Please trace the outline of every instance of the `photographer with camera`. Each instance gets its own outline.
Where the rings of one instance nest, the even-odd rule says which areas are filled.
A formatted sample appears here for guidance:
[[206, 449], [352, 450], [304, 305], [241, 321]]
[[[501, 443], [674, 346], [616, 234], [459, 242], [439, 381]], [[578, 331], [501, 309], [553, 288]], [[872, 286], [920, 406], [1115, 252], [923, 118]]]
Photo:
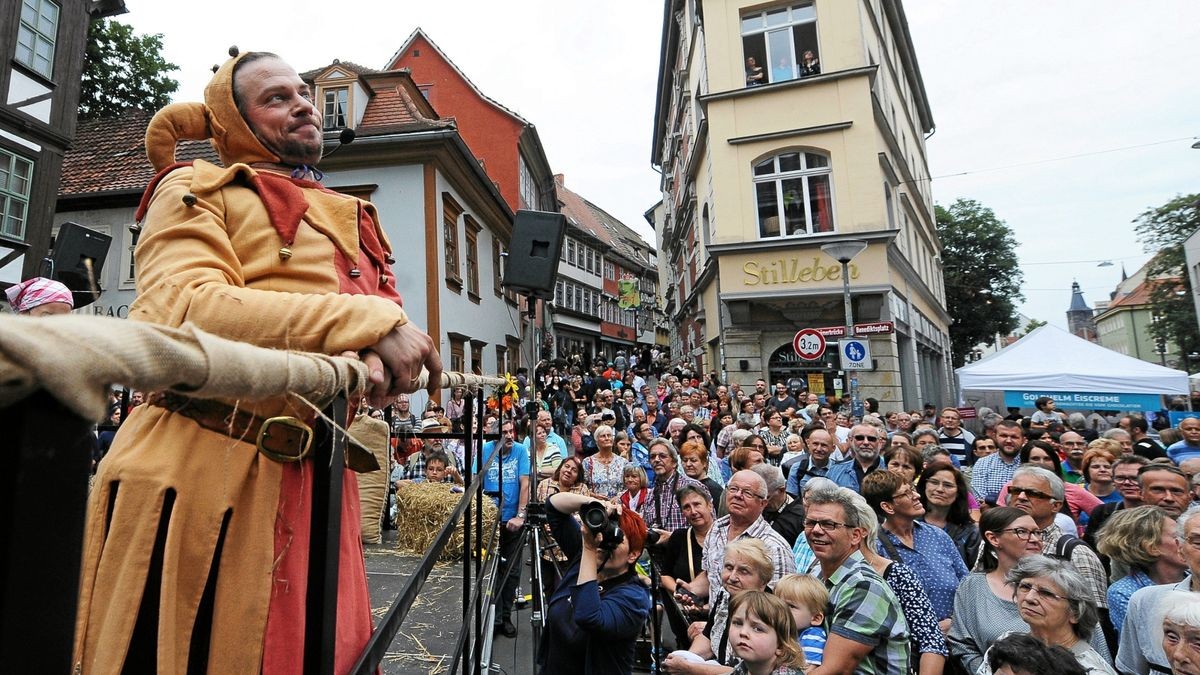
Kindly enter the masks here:
[[[599, 502], [589, 495], [560, 492], [546, 499], [546, 516], [554, 538], [572, 563], [548, 601], [547, 626], [539, 646], [539, 671], [549, 673], [574, 673], [602, 675], [632, 673], [635, 643], [651, 610], [651, 593], [633, 569], [647, 539], [647, 526], [636, 512], [622, 509], [619, 504]], [[583, 523], [582, 528], [572, 515], [578, 512]]]

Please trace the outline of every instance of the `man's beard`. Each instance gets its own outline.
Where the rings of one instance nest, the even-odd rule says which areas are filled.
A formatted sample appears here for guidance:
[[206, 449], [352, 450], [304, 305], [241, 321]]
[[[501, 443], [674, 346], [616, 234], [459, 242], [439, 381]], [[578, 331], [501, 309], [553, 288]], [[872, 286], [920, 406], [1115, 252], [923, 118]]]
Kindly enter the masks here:
[[319, 134], [315, 142], [308, 142], [289, 139], [278, 145], [267, 140], [255, 133], [255, 135], [265, 148], [277, 156], [283, 164], [294, 166], [315, 166], [320, 160], [323, 153], [323, 134]]
[[323, 146], [323, 138], [319, 136], [315, 142], [304, 142], [296, 140], [290, 140], [284, 143], [282, 147], [277, 149], [271, 148], [284, 163], [295, 165], [315, 165], [321, 160]]

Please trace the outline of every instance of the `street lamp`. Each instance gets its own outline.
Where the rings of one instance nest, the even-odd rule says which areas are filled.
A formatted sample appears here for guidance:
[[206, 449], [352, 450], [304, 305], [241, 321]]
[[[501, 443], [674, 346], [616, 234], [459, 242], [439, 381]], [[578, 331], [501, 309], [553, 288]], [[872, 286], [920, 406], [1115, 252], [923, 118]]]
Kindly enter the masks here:
[[[823, 252], [839, 262], [842, 268], [843, 294], [845, 317], [845, 330], [844, 339], [849, 340], [853, 335], [853, 317], [852, 313], [848, 266], [851, 260], [868, 247], [868, 242], [860, 240], [845, 240], [838, 242], [826, 244], [820, 247]], [[844, 369], [849, 382], [849, 387], [851, 395], [852, 413], [861, 409], [858, 392], [858, 384], [856, 371]]]

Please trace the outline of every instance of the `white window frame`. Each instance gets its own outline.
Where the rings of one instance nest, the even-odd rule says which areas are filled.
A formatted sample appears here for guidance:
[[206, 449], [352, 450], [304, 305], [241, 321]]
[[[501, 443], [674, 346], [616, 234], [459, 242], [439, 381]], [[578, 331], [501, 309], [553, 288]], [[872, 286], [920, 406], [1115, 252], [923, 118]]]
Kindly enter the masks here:
[[[759, 64], [767, 78], [762, 84], [788, 81], [800, 78], [799, 61], [795, 46], [794, 27], [817, 23], [815, 2], [811, 1], [780, 7], [772, 7], [742, 15], [739, 23], [740, 35], [743, 47], [743, 63], [750, 55], [745, 53], [745, 39], [750, 36], [763, 35], [766, 58]], [[789, 56], [792, 69], [792, 76], [786, 79], [775, 80], [772, 70], [774, 66], [770, 61], [772, 33], [776, 33], [787, 30]], [[768, 25], [767, 15], [778, 13], [781, 9], [786, 12], [786, 20], [782, 24]], [[747, 22], [756, 18], [759, 22], [759, 26], [746, 29]], [[807, 11], [812, 15], [796, 19], [797, 10]], [[819, 62], [821, 50], [818, 44], [813, 50]], [[817, 37], [819, 43], [819, 30]]]
[[[833, 161], [829, 154], [817, 149], [807, 148], [787, 148], [751, 163], [752, 188], [755, 196], [754, 207], [754, 217], [759, 239], [797, 238], [838, 232], [835, 192], [832, 170]], [[803, 187], [802, 202], [809, 231], [790, 234], [785, 233], [786, 225], [785, 203], [782, 181], [801, 178]], [[813, 231], [814, 217], [811, 207], [809, 178], [825, 175], [828, 179], [829, 196], [828, 194], [829, 208], [832, 229], [823, 232]], [[777, 235], [763, 235], [760, 219], [757, 187], [764, 183], [774, 183], [779, 232]], [[783, 171], [778, 169], [778, 159], [781, 155], [799, 153], [803, 164], [801, 170]], [[755, 175], [754, 171], [756, 167], [767, 161], [775, 162], [773, 174]], [[811, 168], [807, 166], [809, 153], [826, 158], [826, 166]]]
[[[322, 117], [324, 130], [334, 130], [347, 128], [351, 126], [350, 121], [351, 116], [350, 105], [350, 86], [340, 86], [323, 88], [323, 100]], [[331, 113], [331, 106], [338, 106], [342, 108], [340, 113], [342, 124], [336, 124], [339, 113], [335, 108]]]

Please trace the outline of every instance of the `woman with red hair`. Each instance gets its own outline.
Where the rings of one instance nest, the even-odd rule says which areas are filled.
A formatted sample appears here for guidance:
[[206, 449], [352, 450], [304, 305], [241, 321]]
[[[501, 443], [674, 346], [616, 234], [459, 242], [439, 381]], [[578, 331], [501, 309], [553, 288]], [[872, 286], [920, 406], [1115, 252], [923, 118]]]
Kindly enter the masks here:
[[[543, 633], [538, 655], [539, 671], [556, 673], [632, 673], [635, 643], [650, 612], [651, 598], [648, 587], [640, 581], [634, 567], [646, 543], [647, 527], [640, 515], [611, 502], [598, 502], [589, 496], [558, 492], [546, 501], [547, 520], [561, 549], [573, 562], [547, 603], [547, 630]], [[572, 515], [588, 504], [600, 505], [618, 523], [620, 537], [598, 536], [589, 529], [581, 527]]]

